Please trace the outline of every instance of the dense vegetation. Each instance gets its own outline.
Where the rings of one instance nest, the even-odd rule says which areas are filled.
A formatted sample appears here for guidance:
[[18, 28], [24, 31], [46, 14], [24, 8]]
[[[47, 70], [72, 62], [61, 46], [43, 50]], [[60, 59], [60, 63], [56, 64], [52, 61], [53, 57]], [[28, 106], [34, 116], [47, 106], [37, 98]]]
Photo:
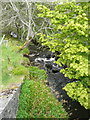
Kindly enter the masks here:
[[65, 76], [70, 78], [71, 79], [76, 79], [77, 82], [73, 82], [68, 84], [63, 88], [67, 91], [67, 93], [71, 98], [76, 100], [80, 102], [81, 105], [88, 109], [90, 108], [89, 102], [90, 88], [90, 82], [89, 77], [90, 79], [90, 73], [88, 76], [88, 57], [90, 46], [88, 43], [88, 8], [90, 3], [84, 2], [79, 3], [71, 2], [69, 3], [65, 3], [58, 5], [56, 5], [54, 9], [50, 9], [49, 7], [42, 5], [37, 5], [37, 7], [40, 11], [40, 14], [37, 15], [42, 18], [43, 17], [49, 19], [51, 24], [49, 24], [49, 27], [52, 28], [53, 32], [53, 34], [50, 32], [48, 32], [48, 34], [43, 33], [37, 34], [40, 36], [40, 40], [42, 43], [42, 45], [45, 45], [49, 47], [52, 52], [56, 52], [57, 51], [61, 53], [58, 55], [59, 59], [54, 63], [60, 64], [58, 65], [65, 67], [59, 72], [62, 72]]
[[46, 74], [47, 73], [43, 70], [38, 69], [40, 68], [34, 67], [29, 67], [29, 71], [30, 81], [29, 79], [25, 79], [21, 89], [21, 93], [19, 103], [19, 108], [17, 114], [17, 118], [68, 118], [67, 115], [67, 114], [63, 108], [61, 103], [58, 102], [55, 98], [50, 91], [50, 89], [45, 85], [46, 77], [47, 79]]
[[[36, 67], [28, 67], [28, 60], [21, 55], [24, 53], [30, 54], [26, 47], [33, 43], [30, 41], [38, 42], [44, 46], [49, 48], [53, 53], [57, 55], [58, 59], [54, 62], [64, 68], [60, 71], [67, 77], [74, 81], [69, 83], [63, 88], [72, 99], [78, 101], [86, 109], [90, 109], [90, 103], [89, 105], [90, 97], [90, 72], [88, 72], [88, 66], [90, 66], [90, 61], [89, 63], [88, 57], [90, 57], [90, 41], [88, 41], [88, 34], [89, 30], [88, 25], [88, 8], [90, 5], [90, 3], [86, 2], [66, 2], [61, 4], [57, 2], [55, 4], [37, 3], [31, 3], [26, 0], [23, 2], [13, 2], [11, 1], [6, 4], [5, 2], [1, 2], [2, 7], [1, 8], [2, 13], [0, 19], [0, 27], [2, 31], [2, 34], [9, 35], [15, 38], [11, 39], [10, 40], [10, 36], [5, 38], [5, 40], [8, 40], [8, 45], [4, 45], [4, 42], [0, 47], [0, 78], [0, 82], [1, 84], [0, 89], [8, 87], [14, 83], [20, 83], [24, 82], [22, 86], [19, 104], [19, 109], [17, 115], [18, 118], [29, 117], [35, 118], [42, 117], [46, 118], [50, 117], [61, 118], [67, 118], [67, 115], [62, 106], [53, 96], [50, 92], [49, 88], [45, 85], [46, 75], [45, 71], [41, 70]], [[58, 55], [56, 54], [58, 51]]]
[[15, 39], [14, 39], [9, 36], [9, 37], [4, 38], [7, 40], [8, 38], [8, 44], [2, 43], [1, 48], [2, 54], [0, 54], [1, 55], [1, 59], [0, 63], [2, 63], [2, 71], [0, 71], [2, 75], [2, 79], [0, 79], [1, 85], [0, 83], [1, 90], [10, 89], [15, 89], [17, 86], [17, 84], [21, 84], [22, 82], [21, 95], [20, 93], [19, 108], [17, 114], [17, 118], [42, 118], [53, 117], [68, 118], [68, 116], [61, 103], [58, 102], [51, 92], [48, 86], [46, 86], [46, 82], [47, 76], [45, 71], [43, 70], [41, 70], [37, 67], [27, 66], [29, 65], [29, 61], [28, 59], [23, 57], [23, 53], [29, 53], [28, 49], [25, 48], [23, 51], [19, 52], [20, 46], [21, 48], [22, 43], [21, 43]]

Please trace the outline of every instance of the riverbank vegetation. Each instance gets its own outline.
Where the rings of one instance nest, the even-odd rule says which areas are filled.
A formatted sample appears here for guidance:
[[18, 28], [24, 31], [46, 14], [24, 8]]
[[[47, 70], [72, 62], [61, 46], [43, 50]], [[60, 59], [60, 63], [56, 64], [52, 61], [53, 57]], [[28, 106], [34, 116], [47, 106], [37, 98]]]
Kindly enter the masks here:
[[[68, 114], [67, 113], [64, 109], [61, 103], [56, 100], [56, 99], [51, 92], [48, 86], [46, 86], [47, 76], [45, 71], [33, 66], [29, 67], [30, 65], [30, 61], [26, 58], [23, 57], [24, 52], [26, 55], [29, 51], [25, 48], [24, 50], [20, 52], [19, 49], [20, 51], [21, 42], [20, 44], [17, 40], [11, 39], [13, 38], [8, 37], [8, 42], [7, 45], [3, 43], [2, 44], [1, 48], [2, 52], [1, 57], [2, 69], [1, 70], [2, 77], [0, 87], [1, 85], [1, 91], [5, 91], [5, 89], [13, 89], [17, 87], [17, 84], [22, 84], [20, 96], [19, 101], [19, 105], [17, 114], [17, 118], [45, 118], [49, 117], [54, 118], [54, 117], [61, 118], [68, 118]], [[7, 38], [7, 37], [5, 38], [6, 40]]]
[[53, 117], [57, 118], [60, 117], [67, 118], [67, 114], [63, 108], [61, 103], [57, 103], [59, 102], [52, 96], [48, 87], [49, 86], [45, 86], [46, 75], [45, 71], [41, 70], [36, 67], [30, 67], [30, 61], [26, 58], [22, 57], [24, 53], [29, 59], [29, 53], [32, 52], [28, 50], [28, 46], [32, 44], [32, 42], [38, 46], [38, 44], [48, 48], [58, 59], [54, 62], [63, 68], [59, 71], [64, 74], [64, 76], [73, 80], [66, 85], [63, 89], [67, 92], [68, 96], [77, 101], [86, 109], [90, 109], [90, 74], [89, 70], [90, 63], [88, 58], [90, 57], [90, 42], [88, 39], [89, 30], [88, 23], [88, 14], [90, 3], [88, 2], [66, 2], [44, 3], [33, 3], [26, 0], [23, 2], [15, 2], [11, 1], [6, 4], [5, 2], [1, 2], [2, 7], [1, 8], [0, 27], [2, 32], [2, 36], [4, 33], [6, 36], [5, 38], [6, 42], [3, 40], [2, 44], [0, 44], [0, 67], [1, 65], [0, 72], [0, 77], [1, 89], [10, 88], [14, 82], [17, 84], [23, 82], [21, 90], [20, 100], [19, 105], [19, 109], [17, 115], [18, 118], [25, 117], [31, 117], [35, 118], [42, 117], [46, 118], [47, 117]]
[[[20, 44], [19, 43], [19, 42], [14, 40], [10, 38], [8, 38], [8, 42], [6, 43], [2, 43], [2, 46], [0, 46], [0, 54], [1, 58], [0, 56], [1, 60], [0, 59], [1, 67], [0, 65], [1, 69], [0, 73], [1, 75], [0, 84], [1, 82], [0, 87], [0, 91], [7, 89], [7, 88], [11, 88], [13, 86], [11, 85], [18, 84], [19, 84], [23, 82], [23, 80], [28, 73], [28, 71], [26, 67], [24, 66], [25, 62], [29, 63], [29, 60], [28, 59], [23, 57], [23, 55], [19, 52], [18, 52]], [[6, 37], [5, 39], [7, 39]], [[23, 50], [22, 52], [24, 52]], [[11, 41], [12, 40], [14, 41]]]
[[47, 78], [46, 73], [44, 70], [41, 70], [37, 67], [29, 67], [29, 72], [30, 80], [26, 79], [25, 79], [21, 89], [21, 94], [19, 100], [20, 98], [19, 102], [19, 106], [17, 114], [17, 118], [68, 118], [68, 116], [64, 109], [63, 108], [61, 103], [56, 100], [56, 99], [51, 92], [49, 87], [47, 86], [46, 86], [45, 82]]

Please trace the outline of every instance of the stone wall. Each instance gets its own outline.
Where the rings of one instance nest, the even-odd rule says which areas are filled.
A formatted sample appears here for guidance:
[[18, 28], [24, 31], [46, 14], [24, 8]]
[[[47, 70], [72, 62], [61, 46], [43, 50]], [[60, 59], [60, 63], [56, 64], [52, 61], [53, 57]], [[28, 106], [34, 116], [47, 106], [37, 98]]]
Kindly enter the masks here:
[[21, 85], [19, 85], [19, 87], [15, 89], [10, 89], [1, 93], [0, 94], [0, 120], [3, 118], [16, 118], [16, 112], [18, 108], [18, 102], [19, 98], [20, 90]]

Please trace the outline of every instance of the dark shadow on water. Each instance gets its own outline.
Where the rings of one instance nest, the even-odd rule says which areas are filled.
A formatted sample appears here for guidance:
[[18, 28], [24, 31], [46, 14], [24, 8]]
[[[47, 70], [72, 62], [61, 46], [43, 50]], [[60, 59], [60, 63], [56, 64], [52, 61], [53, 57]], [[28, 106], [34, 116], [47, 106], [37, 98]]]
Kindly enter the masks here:
[[[54, 69], [52, 68], [51, 67], [50, 65], [47, 66], [50, 66], [50, 68], [46, 69], [48, 68], [45, 68], [45, 66], [43, 62], [39, 63], [41, 64], [36, 64], [39, 65], [41, 69], [45, 69], [47, 72], [48, 76], [48, 85], [51, 89], [52, 92], [58, 100], [58, 101], [62, 102], [65, 109], [68, 113], [70, 117], [68, 120], [89, 120], [90, 116], [90, 110], [87, 110], [78, 103], [79, 102], [74, 101], [71, 99], [70, 98], [62, 88], [68, 83], [72, 81], [68, 78], [64, 77], [64, 75], [56, 70], [56, 71], [51, 69]], [[37, 45], [36, 47], [34, 46], [29, 46], [29, 48], [31, 52], [30, 54], [34, 54], [33, 53], [37, 55], [34, 56], [29, 58], [33, 65], [35, 65], [34, 60], [36, 59], [34, 58], [41, 57], [45, 58], [45, 56], [50, 56], [50, 53], [52, 52], [48, 52], [48, 49], [42, 50], [44, 49], [38, 49]], [[52, 62], [48, 64], [53, 64]]]
[[[86, 119], [84, 120], [89, 120], [90, 116], [90, 110], [87, 110], [76, 101], [74, 101], [71, 99], [70, 98], [67, 94], [66, 91], [65, 92], [62, 88], [70, 81], [70, 79], [63, 77], [65, 76], [61, 73], [54, 74], [49, 72], [48, 75], [48, 80], [50, 84], [48, 85], [51, 87], [52, 87], [54, 92], [53, 93], [55, 94], [56, 98], [61, 102], [62, 102], [65, 109], [69, 114], [70, 117], [69, 120], [82, 120]], [[54, 93], [58, 93], [59, 94], [56, 94]]]

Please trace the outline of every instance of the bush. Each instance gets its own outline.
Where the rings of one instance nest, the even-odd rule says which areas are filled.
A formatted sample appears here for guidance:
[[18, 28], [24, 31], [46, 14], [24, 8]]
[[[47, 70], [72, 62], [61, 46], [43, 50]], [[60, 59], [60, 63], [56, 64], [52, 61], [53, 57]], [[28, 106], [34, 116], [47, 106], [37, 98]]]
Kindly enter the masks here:
[[[46, 75], [44, 71], [45, 70], [39, 70], [38, 68], [34, 67], [30, 67], [30, 74], [32, 74], [31, 79], [32, 80], [25, 80], [23, 85], [22, 85], [20, 97], [19, 102], [19, 106], [17, 114], [17, 118], [67, 118], [67, 114], [62, 106], [63, 105], [59, 103], [51, 93], [49, 88], [45, 85], [43, 81], [46, 77]], [[33, 69], [35, 74], [36, 71], [36, 75], [31, 73], [32, 70], [33, 72]], [[41, 73], [39, 76], [37, 75], [38, 71]], [[44, 77], [41, 78], [42, 74]]]

